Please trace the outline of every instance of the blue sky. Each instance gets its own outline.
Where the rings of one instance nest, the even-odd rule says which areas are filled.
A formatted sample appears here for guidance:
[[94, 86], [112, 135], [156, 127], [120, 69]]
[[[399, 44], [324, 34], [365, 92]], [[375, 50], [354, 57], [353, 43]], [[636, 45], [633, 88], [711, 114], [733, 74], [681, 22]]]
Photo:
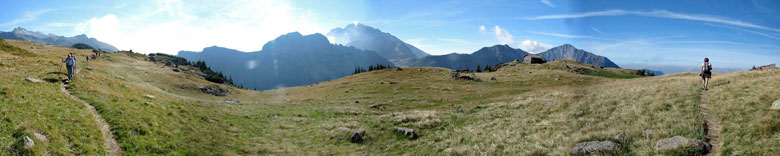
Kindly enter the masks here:
[[294, 1], [277, 0], [267, 1], [178, 1], [174, 0], [156, 1], [152, 0], [114, 1], [31, 1], [1, 0], [0, 31], [10, 31], [15, 27], [67, 36], [85, 34], [116, 46], [120, 49], [135, 49], [133, 51], [175, 53], [180, 50], [200, 50], [204, 47], [215, 45], [246, 51], [259, 51], [264, 43], [288, 32], [298, 31], [304, 34], [327, 33], [330, 29], [357, 22], [381, 29], [431, 54], [470, 53], [482, 47], [503, 44], [533, 52], [568, 43], [585, 50], [608, 57], [619, 65], [626, 67], [660, 69], [669, 72], [694, 70], [704, 57], [710, 57], [717, 67], [744, 69], [753, 66], [780, 62], [780, 1], [766, 0], [696, 1], [574, 1], [552, 0], [504, 1], [436, 1], [418, 0], [370, 1], [348, 0], [313, 1], [308, 0]]

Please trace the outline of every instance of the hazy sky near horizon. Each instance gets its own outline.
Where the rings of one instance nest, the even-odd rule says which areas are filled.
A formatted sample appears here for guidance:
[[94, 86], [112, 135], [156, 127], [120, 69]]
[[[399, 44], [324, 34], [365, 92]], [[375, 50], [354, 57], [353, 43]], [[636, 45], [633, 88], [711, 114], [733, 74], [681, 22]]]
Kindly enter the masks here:
[[535, 53], [566, 43], [609, 58], [619, 65], [628, 65], [641, 67], [698, 65], [704, 57], [710, 57], [719, 67], [740, 68], [780, 62], [780, 1], [766, 0], [681, 1], [675, 0], [647, 1], [622, 0], [602, 1], [529, 0], [525, 1], [455, 1], [409, 0], [380, 1], [342, 0], [317, 1], [303, 0], [229, 0], [221, 1], [135, 0], [101, 1], [78, 0], [72, 1], [0, 0], [0, 31], [10, 31], [15, 27], [67, 36], [85, 34], [123, 49], [145, 52], [160, 52], [174, 54], [180, 50], [199, 51], [205, 47], [214, 45], [245, 51], [260, 51], [263, 44], [283, 34], [295, 31], [305, 34], [320, 33], [325, 34], [331, 29], [358, 22], [387, 32], [431, 54], [438, 55], [450, 53], [471, 53], [482, 47], [503, 44]]

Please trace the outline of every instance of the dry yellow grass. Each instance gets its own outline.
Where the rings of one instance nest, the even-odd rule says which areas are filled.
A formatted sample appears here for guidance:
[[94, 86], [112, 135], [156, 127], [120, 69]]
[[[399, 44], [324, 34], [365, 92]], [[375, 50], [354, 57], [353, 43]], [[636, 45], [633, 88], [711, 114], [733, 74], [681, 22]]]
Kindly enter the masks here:
[[[144, 55], [128, 53], [108, 54], [96, 61], [83, 64], [71, 90], [79, 97], [94, 105], [111, 126], [126, 155], [510, 155], [568, 155], [570, 147], [579, 142], [593, 140], [610, 140], [619, 133], [625, 133], [630, 139], [622, 141], [624, 155], [657, 155], [653, 148], [657, 140], [678, 135], [698, 139], [705, 139], [700, 103], [709, 103], [723, 124], [721, 154], [769, 155], [778, 151], [778, 111], [767, 110], [769, 102], [778, 98], [779, 71], [715, 74], [708, 101], [700, 101], [699, 78], [691, 73], [629, 79], [615, 79], [575, 73], [579, 67], [623, 77], [636, 71], [623, 69], [599, 69], [569, 61], [556, 61], [542, 65], [513, 64], [503, 67], [495, 72], [474, 74], [483, 82], [450, 79], [451, 71], [443, 68], [406, 68], [402, 70], [388, 69], [357, 74], [319, 84], [263, 91], [233, 89], [236, 93], [223, 98], [201, 93], [196, 85], [215, 85], [187, 72], [174, 72], [172, 68], [144, 60]], [[98, 131], [80, 107], [48, 106], [43, 110], [65, 110], [70, 113], [49, 113], [48, 116], [60, 116], [73, 118], [68, 120], [34, 116], [26, 113], [39, 108], [16, 104], [26, 100], [21, 95], [37, 89], [44, 93], [35, 104], [70, 103], [65, 95], [58, 94], [56, 85], [48, 83], [38, 87], [22, 82], [25, 75], [36, 75], [43, 78], [62, 78], [62, 74], [47, 76], [45, 72], [56, 71], [58, 57], [73, 49], [46, 46], [32, 51], [36, 56], [25, 58], [8, 53], [1, 53], [0, 69], [9, 74], [3, 76], [2, 108], [6, 122], [0, 121], [1, 125], [20, 127], [27, 133], [49, 124], [58, 125], [43, 131], [54, 136], [53, 142], [68, 140], [55, 137], [85, 140], [80, 147], [52, 144], [32, 151], [60, 154], [99, 153], [102, 149]], [[19, 138], [6, 131], [0, 131], [0, 153], [12, 153], [17, 150], [9, 147]], [[392, 127], [414, 128], [419, 134], [420, 138], [412, 139], [393, 132]], [[358, 130], [366, 130], [365, 142], [361, 144], [349, 143], [349, 135]], [[37, 46], [26, 42], [8, 41], [19, 47]], [[47, 119], [17, 124], [23, 118]], [[236, 99], [238, 103], [221, 102], [226, 98]], [[69, 126], [71, 119], [84, 126]], [[146, 94], [155, 95], [154, 99], [143, 98]], [[29, 68], [18, 64], [36, 64]], [[76, 51], [84, 55], [90, 51]], [[378, 104], [380, 108], [368, 108]], [[94, 70], [84, 70], [88, 66]]]

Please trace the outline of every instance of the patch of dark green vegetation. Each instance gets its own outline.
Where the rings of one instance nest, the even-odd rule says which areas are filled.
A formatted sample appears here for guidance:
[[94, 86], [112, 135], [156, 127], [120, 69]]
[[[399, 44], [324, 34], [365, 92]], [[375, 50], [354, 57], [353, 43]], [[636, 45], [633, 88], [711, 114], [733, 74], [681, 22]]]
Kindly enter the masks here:
[[376, 70], [380, 70], [389, 68], [393, 68], [392, 67], [391, 65], [386, 65], [379, 64], [375, 65], [369, 65], [368, 69], [367, 69], [360, 67], [356, 67], [353, 72], [353, 75], [356, 74], [364, 72], [368, 72]]
[[[206, 80], [211, 82], [229, 85], [232, 85], [236, 87], [243, 88], [243, 86], [241, 85], [234, 84], [232, 77], [225, 77], [222, 72], [214, 72], [211, 68], [207, 66], [205, 62], [199, 60], [195, 62], [190, 62], [184, 58], [176, 56], [160, 53], [153, 53], [148, 56], [147, 60], [154, 62], [161, 63], [166, 64], [164, 65], [178, 68], [179, 65], [186, 66], [191, 66], [196, 68], [200, 70], [205, 76], [203, 76]], [[180, 69], [175, 69], [176, 72]]]
[[77, 43], [73, 45], [70, 47], [77, 49], [96, 49], [91, 46], [83, 43], [82, 43]]

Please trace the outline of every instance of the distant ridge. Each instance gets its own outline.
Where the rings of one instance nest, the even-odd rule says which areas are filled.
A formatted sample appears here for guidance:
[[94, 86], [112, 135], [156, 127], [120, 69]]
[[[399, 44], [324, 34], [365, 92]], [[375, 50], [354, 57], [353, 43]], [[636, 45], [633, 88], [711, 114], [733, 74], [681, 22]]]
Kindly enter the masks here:
[[556, 47], [550, 49], [538, 54], [542, 56], [548, 61], [551, 61], [559, 59], [568, 59], [576, 61], [582, 63], [602, 67], [621, 68], [609, 59], [605, 57], [593, 54], [587, 51], [576, 48], [570, 44], [563, 44], [563, 45]]
[[203, 60], [214, 70], [222, 72], [233, 79], [235, 84], [242, 84], [245, 88], [262, 90], [283, 87], [306, 85], [331, 80], [350, 75], [356, 67], [366, 68], [371, 65], [379, 64], [392, 66], [392, 63], [372, 51], [361, 50], [356, 48], [330, 44], [327, 38], [321, 34], [302, 35], [296, 31], [282, 36], [266, 43], [261, 51], [253, 52], [243, 52], [236, 50], [214, 46], [205, 48], [200, 52], [180, 51], [177, 55], [190, 61]]
[[106, 51], [116, 52], [118, 49], [110, 44], [99, 41], [94, 38], [90, 38], [83, 34], [70, 37], [59, 36], [52, 34], [44, 34], [40, 32], [34, 31], [30, 31], [21, 27], [17, 27], [10, 32], [4, 32], [0, 31], [0, 38], [7, 39], [19, 40], [45, 45], [49, 45], [64, 46], [69, 47], [77, 43], [83, 43], [92, 46], [92, 47]]
[[393, 61], [397, 66], [416, 67], [440, 67], [458, 70], [469, 68], [468, 69], [476, 70], [477, 66], [483, 66], [488, 65], [493, 66], [500, 63], [510, 62], [516, 59], [521, 60], [528, 52], [518, 49], [511, 48], [507, 45], [495, 45], [490, 47], [484, 47], [477, 51], [471, 54], [459, 54], [453, 53], [445, 55], [432, 55], [419, 58], [414, 58], [404, 59]]
[[391, 34], [372, 27], [358, 23], [356, 24], [350, 24], [342, 28], [335, 28], [328, 32], [326, 36], [333, 38], [333, 43], [342, 44], [348, 46], [352, 46], [361, 49], [374, 51], [378, 54], [387, 59], [398, 59], [422, 57], [430, 55], [414, 46], [404, 42]]

